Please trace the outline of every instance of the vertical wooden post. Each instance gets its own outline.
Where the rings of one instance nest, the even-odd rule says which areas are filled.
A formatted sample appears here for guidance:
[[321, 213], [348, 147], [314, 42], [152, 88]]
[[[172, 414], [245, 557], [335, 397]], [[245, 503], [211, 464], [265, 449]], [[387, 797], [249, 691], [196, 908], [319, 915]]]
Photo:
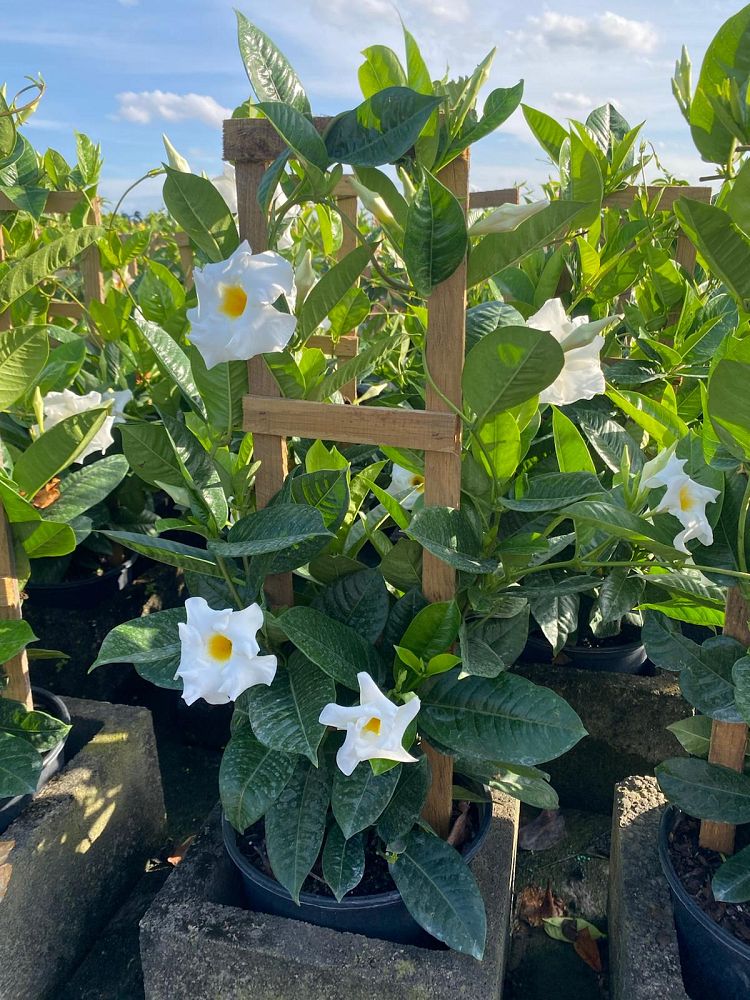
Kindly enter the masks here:
[[[358, 201], [356, 195], [338, 197], [337, 202], [341, 215], [356, 227], [357, 223]], [[346, 224], [342, 222], [342, 242], [338, 254], [338, 260], [341, 260], [356, 247], [357, 243], [356, 233]], [[341, 389], [342, 396], [351, 402], [356, 401], [357, 389], [356, 379], [345, 384]]]
[[[98, 248], [93, 244], [85, 250], [81, 262], [81, 271], [83, 280], [84, 300], [86, 305], [93, 301], [104, 302], [104, 280], [100, 261]], [[86, 222], [90, 225], [101, 225], [101, 204], [99, 199], [95, 197]]]
[[[236, 161], [236, 179], [240, 238], [248, 240], [254, 254], [268, 250], [268, 229], [267, 219], [257, 200], [258, 187], [267, 166], [266, 162], [246, 161]], [[256, 503], [259, 509], [265, 507], [282, 486], [288, 470], [288, 461], [286, 439], [281, 437], [256, 433], [253, 438], [254, 450], [254, 459], [261, 462], [255, 479]], [[280, 391], [262, 356], [257, 356], [248, 362], [249, 391], [251, 395], [269, 397], [280, 397]], [[293, 589], [291, 573], [268, 576], [265, 588], [272, 607], [290, 606], [293, 602]]]
[[[17, 620], [21, 618], [21, 604], [18, 583], [15, 571], [13, 544], [10, 528], [4, 508], [0, 503], [0, 620]], [[26, 651], [23, 651], [1, 667], [9, 682], [6, 687], [0, 686], [0, 696], [23, 703], [29, 711], [33, 708]]]
[[[727, 723], [713, 720], [708, 760], [712, 763], [719, 764], [741, 773], [744, 768], [745, 753], [749, 728], [743, 723]], [[733, 587], [727, 592], [724, 634], [736, 639], [746, 647], [750, 647], [750, 631], [748, 625], [750, 617], [750, 607], [742, 595], [739, 587]], [[724, 854], [734, 853], [735, 829], [733, 825], [704, 819], [701, 823], [699, 841], [701, 847], [713, 850]]]
[[[10, 308], [0, 312], [0, 332], [9, 330], [11, 326], [11, 315]], [[0, 227], [0, 262], [5, 259], [4, 239], [2, 233], [2, 227]]]
[[[426, 359], [431, 376], [441, 393], [456, 407], [460, 408], [462, 401], [461, 384], [465, 352], [466, 264], [465, 259], [450, 278], [436, 287], [428, 302], [428, 328], [426, 342]], [[461, 442], [459, 437], [454, 451], [447, 453], [425, 452], [425, 504], [459, 508], [461, 484]], [[446, 837], [449, 832], [452, 804], [453, 761], [428, 746], [426, 750], [432, 770], [432, 781], [423, 813], [424, 817], [440, 836]], [[423, 591], [429, 601], [449, 601], [455, 595], [455, 569], [426, 551], [423, 555]], [[468, 203], [469, 158], [467, 150], [439, 173], [439, 179], [458, 198], [465, 210]], [[427, 411], [450, 412], [450, 408], [438, 392], [428, 382], [425, 395], [425, 407]]]
[[194, 269], [193, 251], [190, 239], [187, 233], [177, 233], [176, 238], [181, 267], [184, 275], [186, 289], [192, 288], [194, 283], [193, 267]]

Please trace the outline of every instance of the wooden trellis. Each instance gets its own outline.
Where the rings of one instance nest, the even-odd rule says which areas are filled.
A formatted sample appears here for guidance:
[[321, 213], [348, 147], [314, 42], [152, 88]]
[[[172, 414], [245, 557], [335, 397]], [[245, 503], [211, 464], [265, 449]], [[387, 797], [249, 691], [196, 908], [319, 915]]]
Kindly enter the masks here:
[[[461, 408], [461, 381], [465, 346], [466, 264], [465, 260], [449, 279], [435, 289], [428, 302], [427, 363], [438, 390], [427, 385], [424, 412], [282, 399], [275, 381], [261, 356], [249, 361], [249, 393], [244, 402], [244, 427], [254, 433], [254, 457], [261, 462], [256, 479], [257, 507], [264, 507], [281, 488], [288, 470], [286, 438], [292, 435], [416, 449], [425, 451], [425, 505], [460, 506], [461, 466], [461, 424], [450, 405]], [[257, 202], [258, 187], [268, 165], [286, 148], [268, 121], [238, 118], [224, 123], [224, 158], [235, 163], [240, 235], [248, 240], [255, 253], [268, 249], [267, 218]], [[433, 778], [424, 816], [442, 836], [448, 834], [452, 797], [452, 760], [427, 747]], [[426, 551], [423, 560], [423, 590], [429, 601], [451, 600], [455, 593], [455, 570]], [[440, 179], [465, 208], [468, 204], [468, 151], [440, 172]], [[267, 580], [268, 596], [274, 606], [291, 606], [293, 599], [291, 573]], [[316, 127], [323, 129], [329, 119], [315, 119]]]
[[[93, 244], [82, 253], [80, 267], [83, 283], [83, 300], [86, 305], [92, 301], [104, 301], [104, 281], [97, 247]], [[85, 199], [83, 192], [74, 191], [50, 192], [47, 199], [43, 215], [70, 215]], [[53, 299], [48, 305], [48, 316], [53, 317], [65, 317], [79, 320], [83, 314], [83, 310], [77, 302], [69, 301], [58, 301]], [[88, 213], [87, 225], [101, 225], [101, 199], [94, 198]], [[9, 329], [11, 324], [11, 310], [0, 311], [0, 331]], [[17, 207], [4, 195], [0, 193], [0, 211], [18, 211]], [[0, 241], [0, 261], [3, 257], [3, 249]]]
[[[21, 603], [18, 582], [16, 574], [12, 534], [4, 507], [0, 502], [0, 621], [17, 620], [21, 618]], [[7, 678], [7, 684], [4, 688], [0, 683], [0, 696], [23, 703], [28, 710], [33, 709], [27, 655], [25, 650], [0, 667]]]

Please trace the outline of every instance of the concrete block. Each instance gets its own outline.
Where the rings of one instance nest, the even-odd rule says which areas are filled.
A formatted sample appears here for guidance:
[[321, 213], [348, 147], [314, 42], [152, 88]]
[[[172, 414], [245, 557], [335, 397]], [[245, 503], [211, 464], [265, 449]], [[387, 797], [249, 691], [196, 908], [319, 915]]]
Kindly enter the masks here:
[[132, 885], [142, 876], [145, 859], [161, 845], [166, 819], [151, 716], [146, 709], [66, 698], [74, 722], [67, 746], [68, 762], [0, 838], [0, 1000], [35, 1000], [59, 996], [60, 988]]
[[612, 809], [614, 786], [630, 775], [651, 773], [656, 765], [668, 757], [681, 756], [685, 753], [676, 739], [665, 727], [694, 713], [692, 708], [683, 698], [676, 678], [672, 675], [646, 677], [580, 670], [568, 666], [519, 664], [514, 669], [538, 684], [551, 688], [568, 701], [581, 718], [589, 735], [563, 756], [541, 766], [548, 772], [564, 806], [609, 814]]
[[611, 988], [611, 1000], [689, 1000], [683, 985], [671, 897], [658, 857], [658, 828], [666, 803], [654, 777], [632, 776], [616, 788], [610, 863], [609, 922], [609, 949]]
[[503, 795], [496, 799], [489, 836], [472, 865], [486, 904], [488, 923], [487, 949], [483, 962], [445, 950], [431, 950], [340, 932], [240, 908], [239, 876], [223, 849], [218, 810], [214, 811], [182, 863], [172, 873], [141, 924], [141, 952], [146, 1000], [355, 1000], [496, 1000], [501, 997], [508, 939], [519, 803]]

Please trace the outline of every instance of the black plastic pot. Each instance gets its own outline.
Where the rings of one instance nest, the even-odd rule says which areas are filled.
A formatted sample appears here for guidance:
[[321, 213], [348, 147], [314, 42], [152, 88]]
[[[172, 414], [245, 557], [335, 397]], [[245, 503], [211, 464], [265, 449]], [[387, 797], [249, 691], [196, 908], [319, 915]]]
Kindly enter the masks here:
[[[71, 723], [71, 716], [64, 702], [58, 697], [50, 692], [40, 688], [32, 688], [32, 692], [34, 708], [47, 713], [67, 724]], [[37, 787], [38, 792], [65, 764], [65, 739], [43, 755], [43, 764]], [[8, 798], [0, 798], [0, 835], [4, 832], [15, 819], [32, 800], [33, 795], [26, 794]]]
[[671, 891], [683, 978], [686, 991], [693, 1000], [746, 1000], [750, 995], [750, 947], [719, 926], [696, 905], [684, 888], [673, 867], [669, 852], [669, 836], [681, 818], [682, 812], [670, 804], [664, 812], [659, 829], [659, 858]]
[[[558, 656], [565, 657], [570, 666], [578, 669], [636, 675], [650, 673], [650, 667], [645, 648], [641, 642], [636, 641], [617, 645], [598, 647], [566, 645]], [[556, 659], [551, 645], [546, 638], [530, 635], [521, 658], [528, 662], [549, 663]]]
[[29, 603], [64, 609], [77, 609], [93, 607], [115, 596], [132, 583], [136, 576], [135, 565], [139, 557], [135, 554], [121, 564], [97, 576], [93, 575], [84, 579], [41, 584], [28, 583], [25, 589]]
[[[225, 848], [241, 875], [245, 897], [249, 909], [306, 922], [315, 925], [403, 944], [412, 944], [429, 948], [443, 948], [444, 945], [431, 936], [412, 918], [397, 890], [366, 896], [345, 898], [339, 903], [333, 898], [302, 892], [298, 906], [283, 886], [256, 868], [240, 850], [237, 842], [238, 834], [223, 815], [222, 824]], [[489, 830], [492, 813], [491, 803], [487, 802], [481, 809], [479, 829], [474, 839], [461, 850], [467, 864], [481, 846]]]

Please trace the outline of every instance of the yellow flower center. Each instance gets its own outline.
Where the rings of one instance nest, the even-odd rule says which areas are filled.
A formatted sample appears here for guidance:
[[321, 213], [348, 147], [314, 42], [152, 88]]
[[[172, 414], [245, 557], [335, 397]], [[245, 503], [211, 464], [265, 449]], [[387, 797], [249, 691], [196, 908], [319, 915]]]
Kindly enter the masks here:
[[210, 638], [208, 642], [208, 651], [210, 656], [217, 661], [225, 662], [229, 660], [232, 654], [233, 649], [233, 645], [231, 640], [225, 636], [215, 632]]
[[412, 488], [419, 490], [423, 490], [425, 483], [425, 479], [423, 475], [419, 474], [413, 474], [411, 477], [411, 484]]
[[688, 484], [682, 486], [679, 492], [679, 500], [681, 511], [689, 511], [695, 506], [695, 499], [690, 489], [690, 485]]
[[376, 717], [371, 717], [363, 727], [363, 732], [368, 732], [377, 736], [380, 734], [381, 726], [381, 720]]
[[244, 289], [239, 285], [227, 285], [223, 287], [220, 305], [220, 310], [226, 315], [233, 319], [242, 316], [247, 305], [248, 297]]

